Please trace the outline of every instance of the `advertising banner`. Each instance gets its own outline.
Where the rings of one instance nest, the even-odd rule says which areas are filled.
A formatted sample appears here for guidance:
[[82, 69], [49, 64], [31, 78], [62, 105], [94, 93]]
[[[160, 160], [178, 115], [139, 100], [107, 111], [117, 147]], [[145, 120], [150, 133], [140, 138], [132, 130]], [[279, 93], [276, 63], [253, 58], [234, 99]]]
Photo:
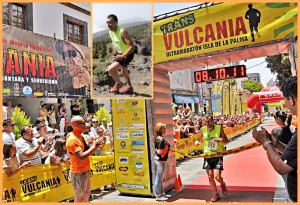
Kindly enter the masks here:
[[89, 97], [90, 81], [90, 48], [67, 41], [59, 40], [13, 27], [3, 25], [3, 63], [2, 67], [3, 81], [3, 96], [38, 97]]
[[207, 7], [184, 13], [157, 21], [153, 23], [154, 45], [154, 54], [153, 58], [155, 63], [187, 57], [234, 48], [271, 41], [278, 39], [287, 38], [297, 35], [297, 3], [231, 3], [227, 2]]
[[128, 100], [119, 99], [115, 100], [112, 100], [113, 126], [114, 127], [113, 132], [115, 137], [114, 141], [115, 155], [116, 175], [118, 190], [122, 193], [141, 195], [151, 195], [150, 172], [148, 148], [148, 141], [146, 117], [146, 111], [145, 100]]
[[222, 105], [221, 94], [212, 94], [212, 109], [214, 113], [221, 113], [222, 111]]
[[[20, 170], [17, 174], [9, 177], [5, 174], [3, 174], [3, 187], [2, 202], [59, 202], [74, 197], [74, 193], [72, 185], [70, 181], [69, 173], [70, 171], [69, 165], [64, 164], [63, 167], [48, 165], [43, 165], [25, 168]], [[108, 184], [115, 182], [114, 158], [112, 154], [109, 156], [91, 156], [91, 167], [90, 174], [92, 186], [92, 189], [96, 189]]]

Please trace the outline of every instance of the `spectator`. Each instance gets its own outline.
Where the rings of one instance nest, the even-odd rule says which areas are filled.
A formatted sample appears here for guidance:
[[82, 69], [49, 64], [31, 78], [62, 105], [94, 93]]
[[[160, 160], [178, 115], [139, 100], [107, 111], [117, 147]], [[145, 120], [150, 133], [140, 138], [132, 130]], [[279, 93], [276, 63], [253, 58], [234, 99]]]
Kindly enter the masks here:
[[66, 133], [67, 129], [66, 131], [66, 128], [68, 124], [67, 113], [66, 104], [64, 103], [63, 102], [59, 110], [60, 118], [60, 122], [59, 126], [60, 128], [60, 133]]
[[82, 117], [76, 116], [71, 119], [71, 121], [73, 132], [72, 131], [67, 139], [66, 146], [67, 150], [70, 155], [70, 179], [74, 189], [74, 202], [88, 202], [89, 200], [91, 190], [90, 171], [90, 155], [96, 151], [99, 147], [105, 145], [105, 138], [101, 138], [94, 140], [92, 145], [93, 146], [89, 147], [83, 134], [85, 127], [85, 123]]
[[277, 136], [278, 140], [284, 144], [287, 145], [290, 140], [291, 139], [293, 134], [290, 128], [291, 123], [292, 119], [292, 116], [283, 111], [277, 111], [274, 116], [274, 118], [279, 127], [274, 128], [272, 131], [273, 134]]
[[[111, 155], [113, 154], [112, 150], [111, 141], [111, 135], [106, 135], [105, 137], [105, 131], [102, 126], [97, 129], [97, 133], [100, 138], [104, 138], [106, 139], [105, 144], [105, 145], [100, 148], [100, 154], [98, 155], [102, 156]], [[111, 190], [117, 189], [116, 188], [114, 183], [111, 183]], [[106, 184], [104, 187], [105, 192], [106, 191], [109, 191], [109, 189]]]
[[11, 143], [14, 144], [15, 142], [15, 136], [13, 132], [14, 130], [14, 125], [15, 125], [13, 121], [10, 119], [5, 119], [3, 122], [3, 129], [2, 140], [3, 144], [7, 143]]
[[92, 121], [92, 125], [90, 135], [91, 137], [96, 138], [98, 136], [97, 131], [98, 126], [99, 128], [99, 123], [97, 119], [95, 118], [93, 118]]
[[8, 114], [8, 109], [6, 103], [3, 103], [2, 110], [2, 120], [8, 119], [8, 116], [7, 118]]
[[21, 129], [21, 135], [22, 137], [16, 141], [17, 152], [19, 156], [20, 162], [21, 165], [26, 162], [31, 161], [30, 166], [34, 166], [42, 164], [40, 155], [39, 151], [43, 148], [42, 144], [43, 138], [41, 137], [37, 139], [33, 137], [33, 131], [31, 127], [30, 126], [26, 126]]
[[69, 157], [66, 157], [67, 153], [66, 144], [66, 140], [64, 139], [57, 139], [54, 144], [54, 148], [50, 153], [46, 160], [45, 159], [45, 164], [49, 164], [59, 166], [61, 166], [62, 163], [66, 163], [68, 164], [70, 163], [69, 160], [63, 160]]
[[174, 139], [176, 140], [180, 139], [180, 129], [177, 123], [177, 117], [173, 117], [173, 125]]
[[3, 148], [3, 169], [7, 174], [7, 176], [11, 176], [17, 173], [20, 169], [25, 167], [30, 166], [30, 161], [26, 162], [21, 165], [18, 157], [16, 154], [16, 148], [15, 144], [11, 143], [4, 143]]
[[49, 121], [50, 127], [54, 129], [57, 122], [56, 121], [56, 113], [54, 104], [51, 104], [49, 109], [48, 111]]
[[40, 109], [39, 112], [39, 118], [40, 116], [43, 120], [44, 119], [46, 125], [48, 126], [48, 120], [47, 122], [48, 112], [46, 106], [46, 104], [42, 104]]
[[[293, 202], [297, 202], [297, 132], [294, 133], [291, 139], [287, 145], [282, 143], [273, 135], [268, 133], [266, 129], [262, 128], [262, 131], [258, 131], [255, 129], [252, 130], [253, 137], [256, 141], [262, 144], [267, 153], [270, 162], [275, 170], [281, 175], [288, 174], [287, 179], [287, 183], [288, 193], [290, 198]], [[282, 85], [281, 90], [283, 94], [286, 108], [290, 110], [292, 114], [297, 115], [297, 77], [295, 76], [286, 81]], [[283, 153], [281, 155], [276, 152]]]
[[21, 111], [23, 112], [24, 111], [23, 108], [22, 104], [18, 104], [17, 106], [20, 110]]
[[91, 145], [93, 141], [93, 137], [90, 135], [91, 129], [91, 124], [86, 122], [85, 124], [85, 128], [84, 135], [86, 136], [87, 140], [89, 143]]
[[70, 101], [71, 103], [70, 109], [71, 111], [71, 117], [73, 117], [79, 115], [80, 115], [80, 104], [75, 100], [76, 101], [72, 100]]
[[169, 152], [170, 146], [170, 145], [167, 140], [164, 139], [164, 135], [166, 131], [166, 125], [161, 123], [157, 123], [154, 129], [154, 142], [155, 152], [154, 159], [156, 171], [154, 187], [156, 197], [156, 201], [166, 201], [170, 195], [166, 195], [162, 185], [162, 178], [165, 171]]
[[7, 100], [6, 104], [7, 108], [7, 117], [8, 119], [12, 118], [12, 110], [13, 112], [12, 101], [11, 100]]

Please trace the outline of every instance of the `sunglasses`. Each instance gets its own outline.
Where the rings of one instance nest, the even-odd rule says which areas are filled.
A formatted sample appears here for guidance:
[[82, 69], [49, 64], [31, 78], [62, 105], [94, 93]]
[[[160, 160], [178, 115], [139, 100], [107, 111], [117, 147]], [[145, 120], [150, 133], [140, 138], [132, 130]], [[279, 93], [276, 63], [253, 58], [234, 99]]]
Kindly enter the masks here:
[[76, 57], [77, 55], [76, 51], [74, 50], [67, 50], [69, 51], [65, 51], [62, 53], [62, 57], [64, 61], [67, 57]]
[[77, 124], [85, 124], [85, 122], [79, 121], [81, 122], [77, 122]]
[[98, 123], [98, 121], [94, 121], [91, 123]]

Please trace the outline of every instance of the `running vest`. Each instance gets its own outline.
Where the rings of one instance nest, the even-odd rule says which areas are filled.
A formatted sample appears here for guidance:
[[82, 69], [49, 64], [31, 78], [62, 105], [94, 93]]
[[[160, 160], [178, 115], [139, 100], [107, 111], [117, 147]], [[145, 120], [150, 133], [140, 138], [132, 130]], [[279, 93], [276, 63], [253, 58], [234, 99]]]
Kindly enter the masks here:
[[220, 138], [220, 136], [221, 126], [219, 125], [215, 125], [215, 127], [213, 131], [209, 132], [207, 126], [202, 127], [202, 132], [204, 143], [204, 152], [205, 154], [210, 153], [224, 151], [224, 144], [221, 142], [215, 142], [212, 140], [216, 138]]
[[118, 26], [116, 32], [109, 31], [109, 34], [112, 41], [112, 43], [117, 52], [121, 54], [126, 52], [129, 46], [122, 41], [121, 34], [121, 27]]

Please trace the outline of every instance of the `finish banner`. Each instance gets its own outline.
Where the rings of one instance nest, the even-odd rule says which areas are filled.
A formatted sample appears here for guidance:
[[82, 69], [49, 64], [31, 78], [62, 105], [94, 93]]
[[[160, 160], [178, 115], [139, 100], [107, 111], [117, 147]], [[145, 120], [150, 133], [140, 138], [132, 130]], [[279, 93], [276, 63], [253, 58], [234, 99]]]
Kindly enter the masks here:
[[3, 24], [3, 62], [2, 66], [3, 96], [34, 97], [89, 97], [90, 77], [90, 48], [67, 41], [59, 40], [17, 28], [9, 26]]
[[145, 100], [128, 100], [118, 99], [112, 101], [113, 124], [114, 126], [113, 132], [115, 137], [114, 140], [115, 155], [116, 175], [118, 190], [122, 193], [141, 195], [151, 195], [150, 172], [148, 148], [148, 141], [146, 117], [146, 109]]
[[[22, 169], [16, 174], [10, 177], [3, 173], [3, 189], [2, 202], [58, 202], [75, 197], [72, 184], [71, 184], [69, 175], [70, 171], [69, 165], [64, 164], [62, 168], [58, 166], [44, 165], [36, 166]], [[90, 173], [92, 189], [96, 189], [109, 184], [115, 182], [114, 160], [113, 155], [108, 156], [91, 156], [91, 168]]]
[[271, 41], [278, 39], [287, 38], [297, 35], [297, 3], [255, 3], [251, 4], [245, 3], [231, 3], [227, 2], [196, 10], [153, 22], [154, 32], [154, 63], [156, 63], [218, 51]]

